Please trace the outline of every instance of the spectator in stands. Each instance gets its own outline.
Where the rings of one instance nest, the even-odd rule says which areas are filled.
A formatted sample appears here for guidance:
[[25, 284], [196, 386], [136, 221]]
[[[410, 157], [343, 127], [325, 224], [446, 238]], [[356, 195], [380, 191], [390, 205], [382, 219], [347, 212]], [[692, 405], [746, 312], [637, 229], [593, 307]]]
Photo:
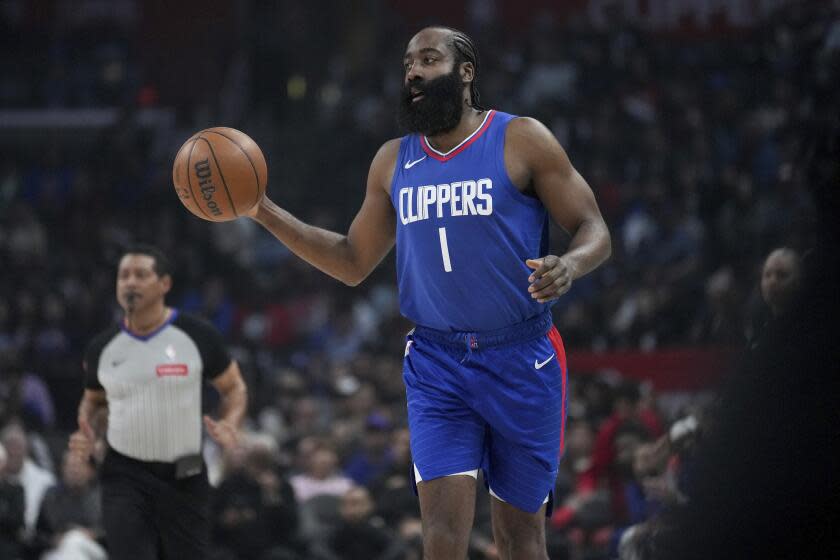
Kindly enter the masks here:
[[6, 474], [7, 478], [21, 485], [24, 491], [25, 501], [25, 511], [24, 520], [26, 540], [30, 539], [33, 535], [43, 499], [48, 489], [55, 484], [55, 477], [52, 473], [36, 464], [29, 456], [29, 446], [26, 434], [22, 427], [18, 424], [9, 424], [0, 431], [0, 442], [5, 448], [7, 453]]
[[228, 474], [215, 492], [212, 511], [215, 543], [223, 549], [224, 554], [219, 554], [220, 559], [240, 559], [261, 558], [267, 554], [295, 556], [297, 547], [298, 512], [293, 489], [280, 470], [276, 446], [265, 445], [262, 441], [252, 437], [242, 443], [244, 456], [242, 465]]
[[92, 463], [83, 460], [66, 451], [62, 462], [60, 482], [46, 491], [37, 524], [37, 545], [56, 548], [55, 554], [61, 553], [66, 558], [72, 557], [72, 551], [77, 551], [74, 557], [87, 558], [90, 554], [81, 551], [92, 550], [94, 555], [104, 556], [104, 550], [96, 541], [103, 537], [100, 489], [96, 479], [96, 472]]
[[393, 432], [390, 445], [390, 455], [392, 460], [387, 470], [368, 486], [376, 503], [376, 513], [384, 519], [390, 527], [396, 528], [407, 519], [414, 519], [419, 520], [419, 505], [413, 487], [413, 463], [411, 457], [409, 443], [409, 433], [407, 428], [399, 428]]
[[364, 431], [361, 444], [361, 448], [357, 451], [346, 461], [344, 473], [359, 485], [368, 485], [388, 470], [394, 460], [389, 444], [391, 437], [391, 422], [384, 415], [374, 412], [367, 416], [364, 427]]
[[327, 495], [338, 497], [343, 496], [353, 485], [352, 480], [340, 473], [337, 453], [329, 443], [321, 442], [306, 462], [305, 472], [293, 475], [290, 479], [298, 503], [303, 504], [316, 496]]
[[8, 475], [8, 455], [4, 446], [0, 443], [0, 558], [16, 559], [21, 550], [21, 542], [24, 526], [24, 517], [25, 503], [23, 487]]
[[334, 532], [328, 539], [328, 547], [325, 551], [319, 546], [314, 549], [316, 557], [320, 560], [353, 560], [363, 558], [373, 560], [396, 560], [402, 556], [402, 544], [393, 537], [381, 518], [374, 516], [373, 500], [365, 487], [353, 487], [342, 496], [340, 504], [340, 521]]
[[762, 271], [761, 284], [762, 297], [770, 309], [774, 317], [779, 317], [787, 313], [796, 299], [801, 281], [801, 269], [799, 256], [795, 251], [789, 248], [779, 248], [771, 252], [765, 260]]
[[783, 247], [773, 250], [766, 258], [762, 266], [759, 287], [761, 301], [759, 305], [754, 305], [752, 310], [751, 323], [748, 327], [747, 332], [751, 349], [755, 349], [761, 336], [772, 322], [784, 321], [799, 297], [799, 288], [801, 284], [801, 270], [800, 257], [795, 250]]

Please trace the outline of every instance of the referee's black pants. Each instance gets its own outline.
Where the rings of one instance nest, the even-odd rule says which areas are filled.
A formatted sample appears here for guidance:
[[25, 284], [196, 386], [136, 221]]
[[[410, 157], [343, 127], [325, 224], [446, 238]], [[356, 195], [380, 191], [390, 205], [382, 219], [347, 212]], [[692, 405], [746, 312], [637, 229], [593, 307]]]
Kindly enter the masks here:
[[210, 488], [206, 472], [183, 479], [175, 479], [174, 464], [137, 461], [109, 449], [103, 465], [101, 482], [103, 519], [109, 558], [113, 560], [203, 560], [208, 556], [210, 524]]

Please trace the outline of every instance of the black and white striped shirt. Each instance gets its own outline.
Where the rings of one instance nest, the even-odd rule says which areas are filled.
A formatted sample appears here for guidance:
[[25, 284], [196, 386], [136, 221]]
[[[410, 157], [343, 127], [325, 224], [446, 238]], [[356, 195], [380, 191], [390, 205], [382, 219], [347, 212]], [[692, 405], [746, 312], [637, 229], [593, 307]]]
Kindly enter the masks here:
[[172, 462], [180, 457], [200, 452], [202, 439], [201, 400], [204, 379], [211, 380], [226, 370], [231, 360], [221, 336], [213, 326], [198, 317], [173, 310], [169, 320], [147, 336], [138, 336], [119, 324], [102, 332], [93, 339], [85, 352], [85, 388], [105, 391], [108, 403], [107, 442], [118, 452], [138, 460]]

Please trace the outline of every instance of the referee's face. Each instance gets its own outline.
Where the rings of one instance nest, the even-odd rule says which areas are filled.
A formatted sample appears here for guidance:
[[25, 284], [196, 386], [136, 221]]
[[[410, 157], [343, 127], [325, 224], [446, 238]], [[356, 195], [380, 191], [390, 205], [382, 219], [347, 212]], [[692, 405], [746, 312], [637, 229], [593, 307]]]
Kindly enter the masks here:
[[119, 264], [117, 278], [117, 298], [120, 305], [125, 311], [139, 311], [162, 303], [165, 295], [171, 287], [171, 279], [169, 275], [159, 276], [155, 268], [155, 260], [152, 256], [139, 254], [125, 254]]

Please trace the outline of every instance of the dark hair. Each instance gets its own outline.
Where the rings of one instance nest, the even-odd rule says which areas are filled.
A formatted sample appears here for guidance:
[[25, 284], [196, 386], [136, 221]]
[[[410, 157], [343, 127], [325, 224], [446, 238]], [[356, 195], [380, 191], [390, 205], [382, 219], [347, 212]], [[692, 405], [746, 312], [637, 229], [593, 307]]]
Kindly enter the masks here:
[[469, 86], [471, 101], [471, 106], [476, 109], [482, 111], [486, 110], [480, 103], [480, 98], [477, 86], [477, 81], [479, 73], [479, 62], [477, 50], [473, 41], [466, 33], [456, 29], [444, 26], [436, 26], [442, 29], [449, 31], [450, 35], [449, 45], [452, 49], [455, 55], [456, 66], [466, 62], [472, 63], [474, 70], [473, 79]]
[[171, 262], [161, 250], [154, 246], [149, 244], [138, 243], [130, 246], [123, 250], [120, 259], [128, 254], [143, 255], [152, 257], [154, 261], [153, 269], [159, 277], [168, 275], [172, 276], [172, 269]]

